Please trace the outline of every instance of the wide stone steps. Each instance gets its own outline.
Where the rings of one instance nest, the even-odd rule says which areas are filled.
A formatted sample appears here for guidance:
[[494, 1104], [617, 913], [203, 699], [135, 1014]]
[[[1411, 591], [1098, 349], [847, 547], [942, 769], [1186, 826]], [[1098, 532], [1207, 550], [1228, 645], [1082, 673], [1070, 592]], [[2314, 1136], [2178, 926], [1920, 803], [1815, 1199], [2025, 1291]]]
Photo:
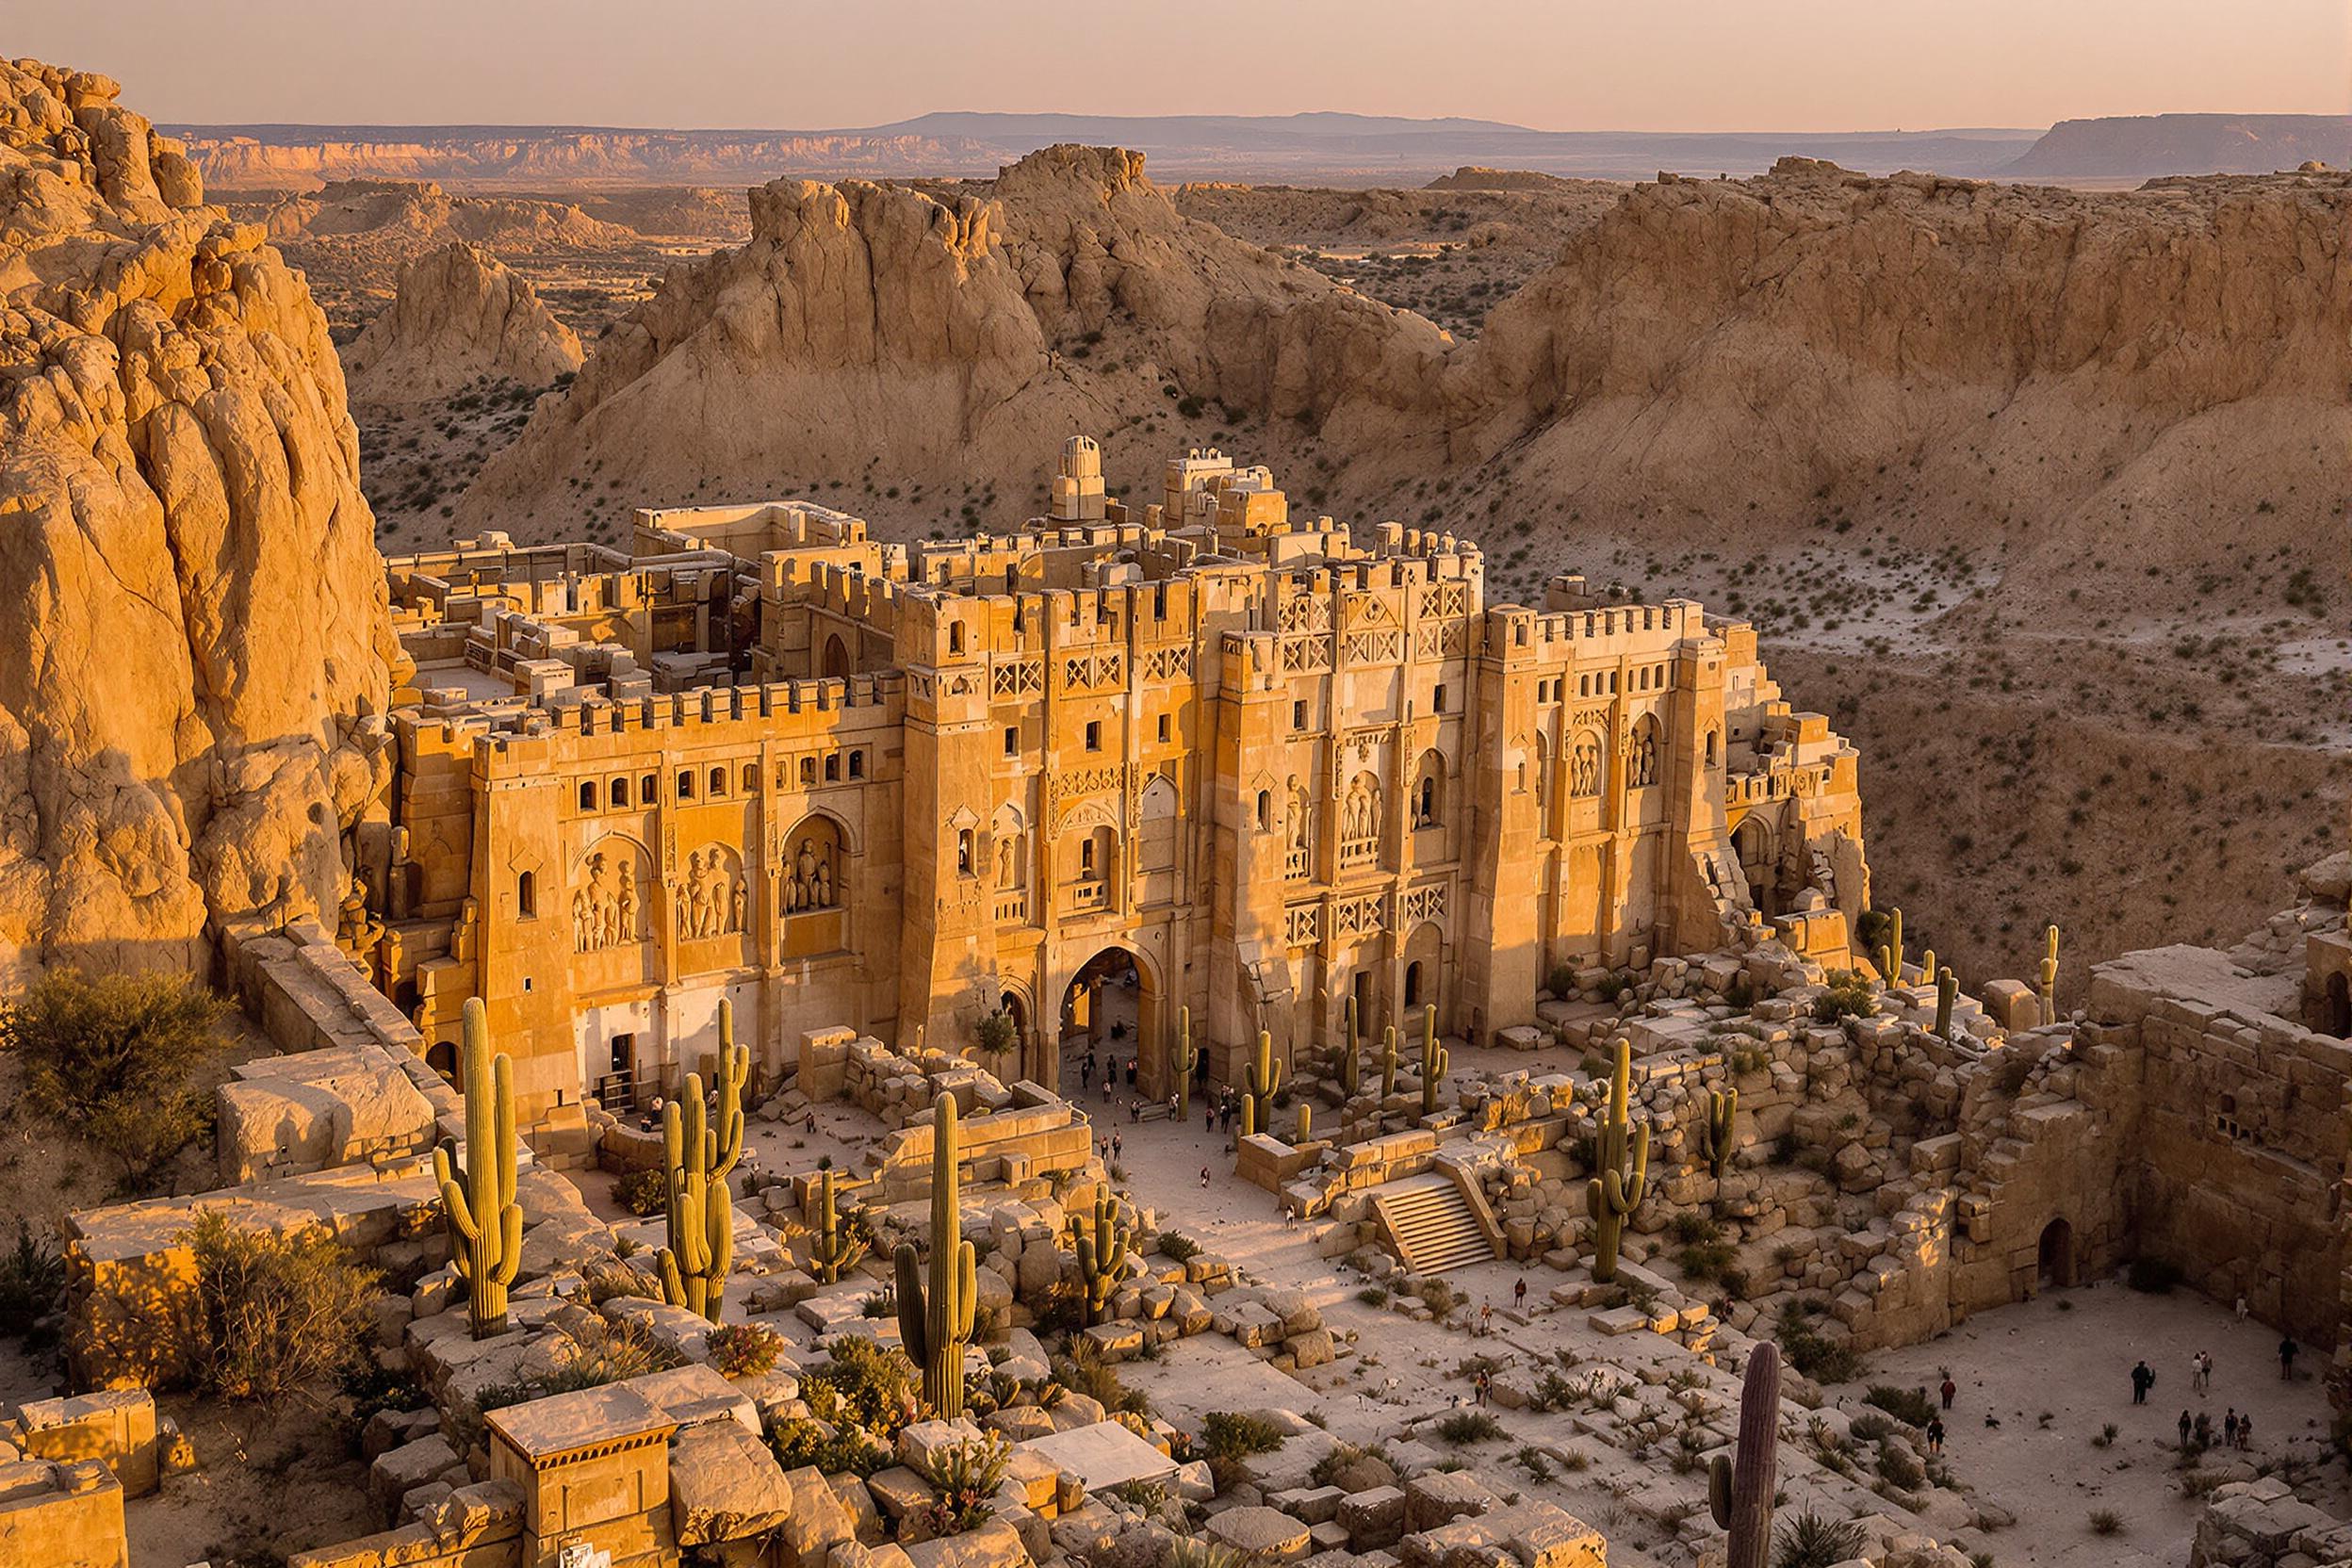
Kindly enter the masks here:
[[1433, 1174], [1390, 1182], [1373, 1190], [1375, 1207], [1400, 1259], [1413, 1270], [1425, 1275], [1441, 1273], [1474, 1263], [1494, 1261], [1499, 1254], [1466, 1198], [1450, 1177]]

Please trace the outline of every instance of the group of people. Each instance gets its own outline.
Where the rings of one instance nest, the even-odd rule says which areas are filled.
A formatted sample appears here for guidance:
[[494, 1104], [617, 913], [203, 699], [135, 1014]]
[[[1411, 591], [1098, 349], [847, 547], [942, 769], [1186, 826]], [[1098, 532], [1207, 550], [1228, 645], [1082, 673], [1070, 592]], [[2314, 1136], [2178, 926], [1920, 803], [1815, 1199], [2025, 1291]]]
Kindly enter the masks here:
[[[2210, 1413], [2199, 1412], [2194, 1417], [2185, 1408], [2180, 1413], [2178, 1424], [2180, 1447], [2185, 1451], [2211, 1447], [2214, 1442]], [[2224, 1446], [2242, 1450], [2250, 1449], [2253, 1420], [2250, 1413], [2242, 1415], [2231, 1407], [2226, 1413], [2222, 1429]]]

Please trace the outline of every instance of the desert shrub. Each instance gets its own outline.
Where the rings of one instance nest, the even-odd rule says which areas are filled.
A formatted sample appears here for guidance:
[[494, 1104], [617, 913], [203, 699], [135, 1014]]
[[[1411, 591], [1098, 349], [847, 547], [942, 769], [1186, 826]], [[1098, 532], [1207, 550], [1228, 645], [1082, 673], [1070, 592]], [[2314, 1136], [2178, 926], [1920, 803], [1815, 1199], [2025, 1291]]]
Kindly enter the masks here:
[[658, 1280], [643, 1270], [623, 1265], [593, 1266], [584, 1271], [583, 1278], [592, 1305], [601, 1306], [612, 1299], [623, 1298], [662, 1299], [662, 1290]]
[[1018, 1042], [1018, 1028], [1010, 1015], [1001, 1010], [989, 1014], [980, 1021], [976, 1031], [976, 1040], [981, 1050], [992, 1055], [1001, 1055], [1013, 1050]]
[[1897, 1490], [1907, 1492], [1918, 1490], [1925, 1482], [1925, 1475], [1919, 1464], [1902, 1449], [1892, 1445], [1881, 1447], [1875, 1467], [1880, 1478]]
[[1850, 1434], [1855, 1440], [1865, 1442], [1877, 1442], [1888, 1436], [1893, 1432], [1893, 1422], [1885, 1414], [1873, 1411], [1855, 1415], [1849, 1424]]
[[1888, 1385], [1870, 1385], [1865, 1396], [1866, 1403], [1886, 1413], [1906, 1425], [1919, 1429], [1925, 1428], [1935, 1417], [1935, 1405], [1925, 1390], [1901, 1388]]
[[1868, 1019], [1877, 1011], [1877, 999], [1867, 978], [1859, 971], [1842, 970], [1828, 972], [1826, 990], [1813, 1003], [1813, 1019], [1818, 1023], [1834, 1024], [1848, 1017]]
[[2152, 1294], [2167, 1294], [2180, 1282], [2183, 1277], [2181, 1269], [2170, 1261], [2158, 1257], [2143, 1256], [2134, 1259], [2129, 1266], [2127, 1282], [2132, 1290]]
[[2116, 1511], [2110, 1510], [2098, 1510], [2088, 1515], [2088, 1524], [2093, 1533], [2104, 1537], [2119, 1533], [2123, 1527], [2123, 1520]]
[[858, 1335], [844, 1334], [828, 1342], [829, 1361], [802, 1374], [800, 1394], [817, 1418], [837, 1426], [853, 1425], [886, 1440], [893, 1440], [914, 1406], [919, 1376], [904, 1351]]
[[1808, 1509], [1786, 1521], [1775, 1535], [1772, 1568], [1831, 1568], [1863, 1555], [1868, 1538], [1863, 1527], [1855, 1522], [1836, 1520]]
[[1678, 1260], [1683, 1278], [1693, 1281], [1707, 1281], [1718, 1278], [1729, 1266], [1734, 1255], [1733, 1248], [1725, 1242], [1708, 1242], [1686, 1247], [1680, 1252]]
[[624, 1173], [612, 1182], [613, 1200], [637, 1217], [649, 1217], [665, 1213], [667, 1200], [666, 1183], [663, 1173], [659, 1168], [648, 1168]]
[[1200, 1436], [1201, 1450], [1210, 1461], [1233, 1461], [1276, 1450], [1286, 1441], [1286, 1434], [1270, 1420], [1252, 1414], [1230, 1412], [1211, 1412], [1204, 1417]]
[[1738, 1267], [1724, 1267], [1718, 1272], [1716, 1278], [1727, 1302], [1743, 1298], [1747, 1296], [1751, 1283], [1749, 1274], [1745, 1269]]
[[846, 1472], [867, 1478], [892, 1462], [892, 1452], [868, 1434], [853, 1426], [832, 1428], [803, 1416], [778, 1421], [768, 1429], [768, 1444], [779, 1465], [788, 1471], [812, 1465], [829, 1476]]
[[1090, 1340], [1081, 1338], [1072, 1342], [1071, 1354], [1055, 1362], [1054, 1372], [1067, 1389], [1095, 1398], [1112, 1415], [1123, 1412], [1148, 1415], [1150, 1412], [1149, 1396], [1124, 1383], [1114, 1364], [1104, 1360]]
[[1820, 1382], [1840, 1382], [1850, 1380], [1860, 1370], [1860, 1358], [1850, 1347], [1831, 1340], [1813, 1330], [1809, 1306], [1818, 1311], [1818, 1303], [1792, 1301], [1784, 1307], [1780, 1320], [1780, 1342], [1785, 1355], [1802, 1375]]
[[1443, 1440], [1451, 1445], [1460, 1446], [1498, 1438], [1503, 1435], [1503, 1429], [1494, 1417], [1479, 1410], [1455, 1411], [1439, 1421], [1436, 1429]]
[[1234, 1547], [1198, 1536], [1184, 1536], [1176, 1539], [1166, 1560], [1165, 1568], [1248, 1568], [1253, 1560]]
[[896, 1306], [894, 1290], [886, 1288], [869, 1294], [860, 1299], [859, 1305], [860, 1316], [869, 1319], [877, 1319], [893, 1316], [896, 1311]]
[[728, 1378], [763, 1376], [775, 1368], [785, 1346], [781, 1335], [764, 1324], [727, 1324], [712, 1330], [707, 1339], [710, 1365]]
[[37, 1323], [59, 1304], [65, 1288], [65, 1264], [58, 1248], [33, 1233], [24, 1220], [19, 1217], [15, 1246], [0, 1257], [0, 1333], [23, 1338], [32, 1333]]
[[1181, 1264], [1188, 1262], [1203, 1250], [1200, 1243], [1181, 1233], [1169, 1232], [1159, 1235], [1158, 1246], [1160, 1252], [1173, 1262]]
[[414, 1372], [406, 1367], [387, 1368], [368, 1358], [347, 1366], [338, 1377], [340, 1392], [349, 1403], [349, 1424], [353, 1440], [368, 1419], [383, 1411], [405, 1412], [422, 1410], [433, 1401]]
[[1676, 1243], [1687, 1246], [1715, 1242], [1721, 1238], [1721, 1229], [1714, 1221], [1699, 1212], [1687, 1210], [1675, 1214], [1668, 1222], [1667, 1231]]
[[1450, 1284], [1439, 1278], [1423, 1281], [1418, 1291], [1419, 1298], [1434, 1315], [1443, 1318], [1462, 1303], [1462, 1298]]
[[1365, 1305], [1376, 1308], [1385, 1306], [1390, 1298], [1390, 1293], [1385, 1287], [1378, 1285], [1367, 1285], [1358, 1290], [1356, 1294], [1357, 1300]]
[[204, 1392], [226, 1399], [273, 1405], [337, 1377], [359, 1360], [366, 1338], [375, 1275], [322, 1233], [315, 1231], [290, 1237], [233, 1227], [220, 1214], [206, 1214], [188, 1235], [194, 1260], [196, 1308], [192, 1349], [196, 1385]]
[[993, 1516], [993, 1497], [1005, 1477], [1011, 1447], [1000, 1432], [949, 1445], [930, 1455], [922, 1471], [939, 1495], [921, 1511], [934, 1537], [955, 1536], [977, 1527]]
[[1573, 999], [1577, 993], [1573, 965], [1560, 964], [1551, 970], [1545, 980], [1545, 988], [1558, 999]]
[[13, 1002], [0, 1008], [0, 1048], [17, 1053], [24, 1063], [23, 1102], [30, 1110], [72, 1129], [115, 1159], [125, 1189], [141, 1190], [205, 1127], [208, 1104], [191, 1086], [191, 1078], [222, 1046], [217, 1028], [226, 1004], [182, 975], [90, 975], [63, 968], [46, 971]]

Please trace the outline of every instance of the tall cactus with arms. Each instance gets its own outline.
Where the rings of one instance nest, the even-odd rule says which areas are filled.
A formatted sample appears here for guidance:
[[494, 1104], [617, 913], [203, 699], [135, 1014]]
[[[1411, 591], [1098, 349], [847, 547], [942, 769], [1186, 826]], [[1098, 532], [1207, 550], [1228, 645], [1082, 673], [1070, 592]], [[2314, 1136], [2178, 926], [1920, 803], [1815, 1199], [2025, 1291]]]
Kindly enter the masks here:
[[810, 1246], [811, 1260], [818, 1282], [827, 1284], [837, 1283], [843, 1273], [855, 1267], [867, 1252], [868, 1243], [841, 1226], [837, 1204], [836, 1172], [828, 1168], [820, 1174], [818, 1200], [818, 1229]]
[[1424, 1117], [1432, 1114], [1437, 1110], [1441, 1084], [1449, 1069], [1450, 1052], [1437, 1041], [1435, 1009], [1432, 1005], [1425, 1009], [1421, 1076], [1421, 1107]]
[[1083, 1217], [1074, 1220], [1076, 1251], [1084, 1291], [1084, 1322], [1089, 1328], [1106, 1321], [1111, 1296], [1125, 1269], [1129, 1234], [1128, 1228], [1119, 1218], [1116, 1200], [1105, 1188], [1097, 1198], [1090, 1230]]
[[1772, 1525], [1775, 1490], [1780, 1355], [1776, 1344], [1761, 1340], [1751, 1348], [1743, 1381], [1737, 1442], [1732, 1460], [1717, 1455], [1710, 1466], [1710, 1507], [1715, 1523], [1729, 1533], [1725, 1568], [1766, 1568], [1772, 1539]]
[[1595, 1248], [1592, 1272], [1596, 1282], [1612, 1282], [1617, 1267], [1619, 1248], [1625, 1224], [1638, 1210], [1645, 1194], [1649, 1129], [1645, 1123], [1628, 1133], [1630, 1043], [1620, 1038], [1612, 1078], [1609, 1117], [1599, 1132], [1596, 1157], [1598, 1172], [1588, 1184], [1588, 1206], [1594, 1223]]
[[1271, 1055], [1270, 1032], [1261, 1030], [1258, 1035], [1253, 1056], [1246, 1070], [1247, 1092], [1244, 1097], [1242, 1136], [1248, 1137], [1269, 1126], [1272, 1097], [1279, 1088], [1282, 1074], [1282, 1064]]
[[1178, 1120], [1188, 1119], [1189, 1094], [1193, 1073], [1197, 1063], [1197, 1053], [1192, 1040], [1189, 1023], [1189, 1008], [1180, 1005], [1177, 1039], [1171, 1054], [1171, 1066], [1175, 1082], [1174, 1091]]
[[911, 1243], [901, 1243], [895, 1254], [898, 1321], [905, 1348], [922, 1369], [923, 1402], [939, 1420], [953, 1420], [962, 1415], [965, 1405], [965, 1349], [972, 1331], [976, 1300], [976, 1252], [972, 1244], [961, 1238], [957, 1180], [959, 1146], [956, 1101], [951, 1093], [941, 1092], [934, 1100], [929, 1281], [921, 1255]]
[[682, 1095], [665, 1105], [663, 1118], [664, 1167], [667, 1184], [667, 1245], [657, 1254], [664, 1300], [719, 1323], [727, 1275], [732, 1266], [732, 1210], [727, 1179], [741, 1156], [744, 1129], [742, 1091], [748, 1073], [748, 1049], [733, 1044], [731, 1004], [722, 998], [718, 1010], [720, 1041], [716, 1126], [710, 1126], [700, 1074], [688, 1073]]
[[507, 1292], [516, 1274], [521, 1245], [522, 1213], [516, 1201], [516, 1143], [511, 1060], [505, 1054], [490, 1054], [483, 1003], [471, 997], [463, 1004], [463, 1074], [466, 1130], [465, 1184], [458, 1182], [448, 1149], [436, 1146], [431, 1161], [453, 1244], [455, 1268], [468, 1288], [469, 1316], [474, 1338], [498, 1336], [507, 1330]]

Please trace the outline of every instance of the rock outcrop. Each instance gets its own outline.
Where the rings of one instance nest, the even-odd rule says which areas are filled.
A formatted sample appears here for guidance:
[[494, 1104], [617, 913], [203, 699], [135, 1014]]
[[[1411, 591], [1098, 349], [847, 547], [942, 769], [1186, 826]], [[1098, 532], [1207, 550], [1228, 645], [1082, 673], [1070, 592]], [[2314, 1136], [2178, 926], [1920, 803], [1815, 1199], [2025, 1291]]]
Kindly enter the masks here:
[[201, 181], [177, 144], [117, 104], [114, 82], [23, 60], [0, 72], [0, 977], [43, 960], [163, 967], [203, 963], [210, 932], [236, 919], [331, 911], [348, 884], [343, 844], [389, 772], [381, 722], [394, 645], [340, 369], [322, 318], [301, 282], [254, 230], [204, 205]]
[[404, 402], [439, 399], [484, 378], [538, 387], [578, 369], [583, 356], [576, 335], [555, 318], [527, 281], [481, 248], [461, 240], [400, 267], [394, 301], [342, 351], [354, 401]]
[[2059, 585], [2096, 566], [2210, 565], [2214, 542], [2311, 557], [2335, 575], [2344, 521], [2344, 388], [2352, 382], [2352, 179], [2339, 173], [2167, 181], [2130, 193], [2080, 192], [1906, 175], [1873, 179], [1809, 160], [1785, 159], [1771, 176], [1748, 181], [1668, 180], [1642, 186], [1571, 240], [1560, 261], [1502, 304], [1447, 368], [1442, 436], [1357, 456], [1391, 479], [1449, 467], [1507, 487], [1509, 501], [1571, 498], [1588, 524], [1720, 539], [1726, 498], [1736, 497], [1750, 529], [1810, 529], [1842, 509], [1886, 520], [1912, 546], [2009, 549], [2009, 571]]
[[884, 473], [891, 483], [1029, 492], [1035, 453], [1077, 430], [1120, 431], [1165, 413], [1178, 395], [1376, 440], [1403, 411], [1434, 399], [1446, 339], [1431, 326], [1178, 214], [1131, 152], [1062, 146], [1032, 154], [986, 186], [933, 189], [781, 180], [754, 193], [751, 243], [682, 269], [600, 340], [567, 397], [542, 406], [514, 444], [493, 459], [458, 511], [461, 530], [486, 516], [525, 538], [578, 529], [577, 480], [592, 463], [632, 473], [634, 491], [615, 504], [762, 491], [796, 480]]

